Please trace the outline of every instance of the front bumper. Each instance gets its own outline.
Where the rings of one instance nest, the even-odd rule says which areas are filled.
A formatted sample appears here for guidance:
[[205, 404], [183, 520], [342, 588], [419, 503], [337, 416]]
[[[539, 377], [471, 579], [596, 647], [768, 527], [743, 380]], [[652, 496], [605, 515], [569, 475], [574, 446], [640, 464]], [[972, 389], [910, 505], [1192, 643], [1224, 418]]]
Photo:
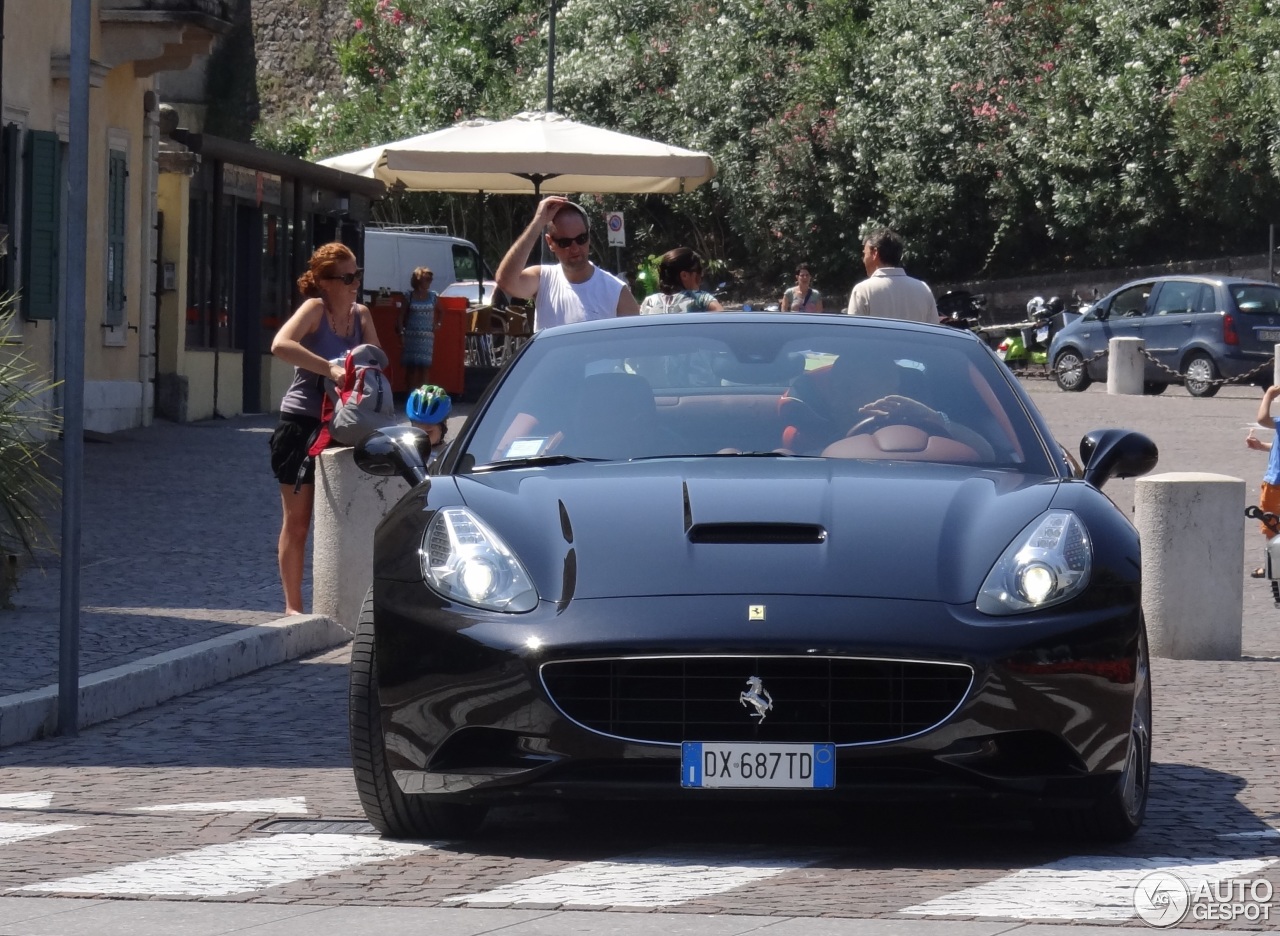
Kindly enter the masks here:
[[[526, 615], [500, 615], [442, 603], [420, 583], [375, 582], [375, 627], [384, 737], [393, 774], [403, 791], [494, 804], [526, 797], [668, 799], [709, 795], [719, 799], [883, 798], [1007, 794], [1069, 799], [1093, 798], [1107, 789], [1124, 763], [1134, 703], [1134, 677], [1142, 619], [1136, 587], [1094, 591], [1062, 612], [993, 620], [968, 607], [914, 601], [778, 596], [711, 596], [574, 601], [564, 609], [546, 603]], [[685, 790], [679, 786], [680, 745], [616, 736], [587, 728], [567, 716], [548, 692], [540, 670], [548, 662], [618, 658], [734, 658], [743, 660], [743, 685], [758, 658], [902, 660], [959, 664], [972, 671], [972, 682], [950, 715], [925, 730], [891, 740], [838, 744], [835, 791], [773, 791]], [[749, 621], [748, 603], [765, 606], [765, 621]]]

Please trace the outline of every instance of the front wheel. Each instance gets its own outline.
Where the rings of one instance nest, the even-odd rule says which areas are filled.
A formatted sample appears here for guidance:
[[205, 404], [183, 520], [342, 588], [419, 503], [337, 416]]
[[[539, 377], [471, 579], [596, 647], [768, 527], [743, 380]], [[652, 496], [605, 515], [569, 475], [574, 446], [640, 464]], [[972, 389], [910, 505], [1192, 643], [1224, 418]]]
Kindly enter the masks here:
[[1058, 354], [1053, 364], [1055, 380], [1062, 391], [1077, 392], [1082, 391], [1088, 387], [1092, 381], [1087, 372], [1082, 357], [1075, 349], [1066, 349]]
[[402, 793], [389, 767], [379, 707], [372, 589], [369, 590], [361, 610], [353, 643], [349, 673], [349, 732], [351, 756], [359, 799], [369, 821], [378, 831], [391, 838], [417, 839], [462, 837], [471, 834], [481, 825], [487, 811], [485, 807], [468, 804], [430, 802], [426, 797]]
[[1152, 707], [1148, 644], [1144, 628], [1140, 633], [1134, 675], [1134, 696], [1129, 738], [1124, 765], [1112, 788], [1089, 808], [1044, 811], [1035, 815], [1039, 829], [1058, 835], [1105, 842], [1120, 842], [1130, 839], [1143, 824], [1149, 795], [1152, 740]]
[[1220, 384], [1214, 383], [1218, 378], [1218, 370], [1213, 360], [1209, 355], [1202, 353], [1195, 353], [1187, 362], [1183, 372], [1185, 386], [1189, 394], [1194, 397], [1205, 398], [1211, 397], [1217, 394]]

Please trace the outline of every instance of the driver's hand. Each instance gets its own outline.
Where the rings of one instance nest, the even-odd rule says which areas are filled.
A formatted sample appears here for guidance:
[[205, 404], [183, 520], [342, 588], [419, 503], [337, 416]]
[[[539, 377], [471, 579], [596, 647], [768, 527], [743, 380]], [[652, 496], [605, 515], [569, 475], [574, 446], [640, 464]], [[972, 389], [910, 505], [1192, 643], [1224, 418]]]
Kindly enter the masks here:
[[859, 413], [864, 416], [876, 416], [891, 421], [900, 421], [921, 422], [944, 427], [945, 423], [939, 413], [926, 405], [916, 400], [899, 395], [889, 395], [859, 408]]

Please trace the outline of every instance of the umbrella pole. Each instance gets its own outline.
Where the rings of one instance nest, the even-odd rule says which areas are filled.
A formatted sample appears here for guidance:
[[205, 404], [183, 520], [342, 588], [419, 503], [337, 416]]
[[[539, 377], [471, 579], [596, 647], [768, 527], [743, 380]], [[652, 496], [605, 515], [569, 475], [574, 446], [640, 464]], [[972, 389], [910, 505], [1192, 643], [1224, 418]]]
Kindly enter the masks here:
[[484, 227], [486, 218], [485, 201], [485, 194], [483, 190], [479, 191], [480, 198], [480, 207], [479, 228], [476, 239], [479, 256], [477, 275], [478, 287], [478, 303], [484, 306], [484, 293], [486, 274], [486, 266], [484, 256]]
[[[531, 176], [525, 176], [532, 181], [534, 187], [535, 205], [535, 212], [537, 203], [540, 203], [541, 198], [540, 193], [540, 184], [542, 176], [536, 174]], [[547, 258], [547, 247], [545, 238], [540, 231], [539, 238], [539, 265], [545, 265]]]

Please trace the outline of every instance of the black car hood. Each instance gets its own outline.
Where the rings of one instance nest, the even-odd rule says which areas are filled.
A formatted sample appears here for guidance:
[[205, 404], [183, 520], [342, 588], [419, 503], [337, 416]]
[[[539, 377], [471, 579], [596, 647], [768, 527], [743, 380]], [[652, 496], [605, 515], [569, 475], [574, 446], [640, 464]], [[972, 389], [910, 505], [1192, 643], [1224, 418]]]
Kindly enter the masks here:
[[[561, 602], [569, 599], [704, 594], [850, 596], [971, 603], [995, 560], [1025, 525], [1047, 508], [1058, 486], [1054, 478], [935, 464], [845, 461], [829, 459], [714, 458], [580, 465], [498, 471], [457, 476], [458, 490], [467, 505], [505, 540], [527, 567], [543, 599]], [[821, 532], [819, 542], [759, 542], [815, 532], [782, 525], [807, 525]]]

